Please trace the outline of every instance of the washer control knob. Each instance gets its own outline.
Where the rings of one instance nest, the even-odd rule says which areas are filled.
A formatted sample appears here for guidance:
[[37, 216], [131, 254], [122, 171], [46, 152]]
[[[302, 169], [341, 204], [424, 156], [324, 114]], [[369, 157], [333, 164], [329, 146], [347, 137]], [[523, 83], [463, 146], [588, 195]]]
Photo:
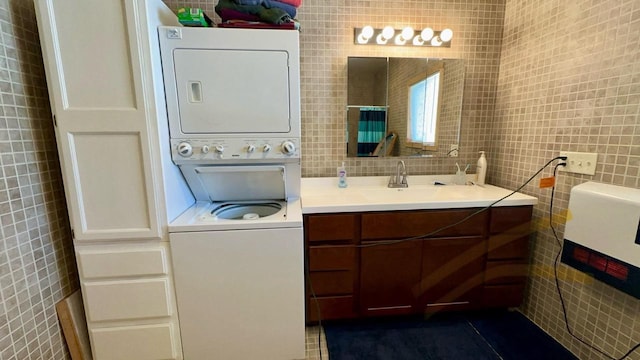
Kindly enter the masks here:
[[272, 145], [266, 144], [264, 145], [263, 145], [262, 149], [263, 153], [264, 151], [265, 153], [270, 151], [272, 147], [270, 146]]
[[204, 155], [205, 154], [209, 153], [210, 149], [211, 148], [207, 145], [203, 145], [201, 149], [201, 151]]
[[256, 148], [255, 145], [250, 145], [252, 144], [248, 145], [247, 146], [246, 150], [248, 153], [252, 153], [254, 152]]
[[292, 155], [295, 151], [296, 150], [295, 145], [292, 141], [285, 141], [281, 144], [282, 152], [287, 155]]
[[224, 152], [224, 146], [222, 145], [216, 145], [215, 147], [215, 151], [220, 154]]
[[178, 145], [177, 150], [180, 156], [185, 157], [190, 157], [193, 153], [193, 149], [191, 144], [186, 142], [183, 142]]

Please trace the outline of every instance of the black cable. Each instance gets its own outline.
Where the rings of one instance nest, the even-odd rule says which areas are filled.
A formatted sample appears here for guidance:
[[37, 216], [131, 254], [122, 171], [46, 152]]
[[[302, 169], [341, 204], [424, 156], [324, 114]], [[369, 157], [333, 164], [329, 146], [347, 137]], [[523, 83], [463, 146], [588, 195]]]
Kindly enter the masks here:
[[311, 281], [310, 275], [310, 271], [308, 265], [308, 261], [305, 265], [305, 273], [313, 301], [315, 303], [318, 316], [318, 338], [319, 356], [320, 360], [322, 360], [322, 350], [321, 339], [322, 327], [321, 312], [318, 300]]
[[[591, 344], [588, 343], [574, 334], [570, 327], [565, 302], [560, 287], [558, 273], [559, 261], [563, 248], [563, 244], [558, 237], [555, 229], [553, 225], [553, 204], [555, 189], [555, 181], [551, 193], [549, 213], [549, 224], [555, 238], [555, 239], [559, 246], [559, 250], [554, 261], [554, 272], [555, 282], [561, 305], [566, 329], [571, 336], [594, 351], [612, 360], [622, 360], [626, 358], [637, 349], [640, 348], [640, 342], [634, 346], [621, 357], [617, 359]], [[553, 176], [555, 180], [556, 172], [559, 166], [566, 166], [566, 163], [558, 163], [554, 168]]]
[[534, 179], [542, 171], [554, 161], [559, 160], [566, 160], [567, 156], [559, 156], [550, 160], [527, 180], [518, 188], [507, 195], [495, 201], [489, 205], [474, 212], [460, 220], [452, 224], [447, 225], [426, 234], [415, 236], [397, 240], [379, 241], [372, 243], [362, 245], [358, 245], [355, 247], [363, 248], [376, 246], [389, 245], [410, 241], [418, 240], [422, 240], [423, 238], [431, 236], [440, 232], [458, 225], [466, 221], [472, 217], [493, 207], [494, 205], [518, 192]]

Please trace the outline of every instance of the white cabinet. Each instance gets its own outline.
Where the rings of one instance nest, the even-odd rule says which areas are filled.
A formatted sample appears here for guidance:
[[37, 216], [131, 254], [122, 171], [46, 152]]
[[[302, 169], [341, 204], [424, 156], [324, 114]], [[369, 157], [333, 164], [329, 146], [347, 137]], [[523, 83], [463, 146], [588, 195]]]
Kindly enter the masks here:
[[94, 359], [182, 359], [182, 354], [168, 244], [166, 225], [173, 215], [180, 213], [194, 201], [177, 169], [169, 161], [168, 135], [156, 29], [157, 25], [176, 25], [176, 16], [159, 0], [94, 1], [78, 0], [34, 0], [62, 171], [66, 198], [73, 235], [88, 326]]

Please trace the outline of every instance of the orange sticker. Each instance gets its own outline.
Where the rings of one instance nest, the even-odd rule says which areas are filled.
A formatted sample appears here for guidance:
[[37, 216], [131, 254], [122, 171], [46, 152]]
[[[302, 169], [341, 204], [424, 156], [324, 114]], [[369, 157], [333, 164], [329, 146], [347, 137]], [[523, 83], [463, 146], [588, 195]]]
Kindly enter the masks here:
[[549, 177], [545, 178], [541, 178], [539, 187], [542, 188], [546, 188], [553, 187], [555, 184], [555, 177]]

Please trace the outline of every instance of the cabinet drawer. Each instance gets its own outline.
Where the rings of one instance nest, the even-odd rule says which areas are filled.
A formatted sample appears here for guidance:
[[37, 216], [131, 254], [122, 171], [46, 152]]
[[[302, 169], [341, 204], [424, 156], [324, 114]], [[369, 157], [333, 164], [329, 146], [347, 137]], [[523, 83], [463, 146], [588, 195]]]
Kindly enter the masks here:
[[344, 270], [342, 271], [331, 271], [311, 272], [310, 277], [311, 285], [316, 295], [316, 296], [337, 295], [352, 294], [354, 290], [354, 285], [353, 272], [349, 270]]
[[488, 244], [488, 252], [487, 257], [489, 260], [498, 259], [524, 259], [528, 257], [528, 245], [529, 237], [528, 235], [519, 237], [508, 232], [503, 233], [490, 236]]
[[528, 273], [528, 264], [523, 261], [488, 261], [486, 265], [485, 276], [485, 284], [525, 283]]
[[513, 233], [519, 233], [523, 235], [530, 233], [530, 224], [533, 208], [532, 206], [518, 206], [516, 207], [495, 207], [491, 208], [490, 232], [493, 234], [507, 231], [511, 231]]
[[346, 296], [319, 297], [316, 299], [309, 297], [307, 303], [307, 322], [317, 322], [319, 318], [318, 313], [318, 306], [320, 309], [321, 320], [328, 320], [352, 318], [355, 317], [353, 296], [350, 295]]
[[309, 271], [328, 270], [351, 270], [354, 268], [356, 259], [355, 255], [356, 251], [354, 245], [346, 245], [342, 246], [319, 246], [309, 247], [308, 253], [309, 261]]
[[[373, 213], [362, 214], [362, 239], [385, 239], [383, 240], [424, 235], [461, 220], [478, 210], [479, 209], [454, 209], [452, 210], [414, 211]], [[488, 217], [488, 212], [484, 211], [470, 218], [458, 225], [443, 230], [428, 237], [463, 236], [467, 236], [482, 235], [486, 234], [486, 229]]]
[[356, 219], [357, 215], [351, 214], [333, 214], [331, 215], [307, 215], [305, 218], [305, 222], [304, 226], [306, 233], [306, 237], [309, 242], [326, 241], [336, 241], [341, 240], [352, 241], [357, 234], [356, 224]]
[[171, 324], [156, 324], [139, 326], [110, 328], [98, 328], [91, 331], [91, 341], [94, 351], [96, 359], [107, 360], [111, 360], [134, 359], [143, 360], [177, 359], [176, 353], [174, 333]]
[[512, 285], [498, 285], [484, 286], [482, 298], [482, 305], [485, 307], [518, 307], [522, 304], [525, 284], [514, 284]]
[[157, 275], [167, 275], [166, 249], [162, 246], [146, 247], [129, 247], [125, 250], [116, 250], [108, 247], [102, 248], [93, 246], [89, 249], [78, 248], [77, 253], [78, 265], [83, 279], [93, 279], [113, 277], [123, 277]]
[[138, 319], [170, 316], [171, 312], [169, 303], [168, 290], [169, 285], [167, 279], [155, 279], [151, 280], [84, 283], [85, 304], [89, 321], [102, 321], [132, 319]]

